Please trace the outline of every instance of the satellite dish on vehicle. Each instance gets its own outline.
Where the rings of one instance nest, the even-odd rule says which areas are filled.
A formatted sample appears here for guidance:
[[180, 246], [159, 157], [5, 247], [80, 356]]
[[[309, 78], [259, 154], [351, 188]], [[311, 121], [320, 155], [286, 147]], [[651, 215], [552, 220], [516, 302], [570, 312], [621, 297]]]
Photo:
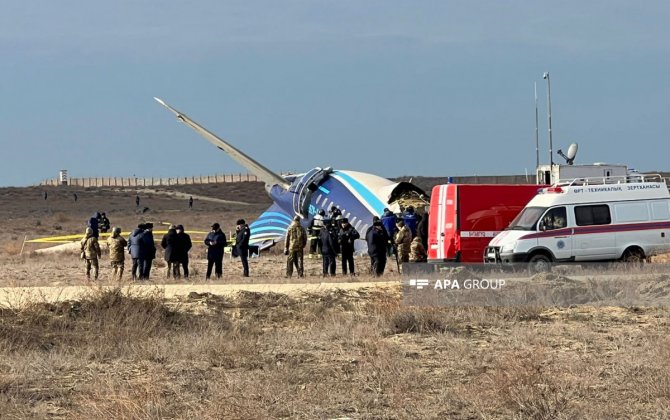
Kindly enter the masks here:
[[572, 143], [569, 147], [567, 154], [567, 155], [563, 153], [561, 149], [560, 148], [556, 153], [563, 157], [568, 165], [572, 165], [576, 156], [578, 149], [578, 144], [576, 143]]

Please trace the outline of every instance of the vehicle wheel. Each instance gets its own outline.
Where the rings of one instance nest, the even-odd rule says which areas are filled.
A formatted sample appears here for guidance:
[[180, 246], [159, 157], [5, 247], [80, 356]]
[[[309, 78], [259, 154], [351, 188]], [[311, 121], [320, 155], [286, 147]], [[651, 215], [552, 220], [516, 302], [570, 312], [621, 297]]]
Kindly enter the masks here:
[[642, 265], [645, 261], [645, 257], [643, 251], [638, 248], [628, 248], [623, 254], [621, 260], [626, 263], [637, 266]]
[[551, 259], [547, 256], [543, 254], [536, 254], [531, 257], [528, 262], [529, 266], [528, 268], [531, 275], [539, 273], [545, 273], [551, 271]]

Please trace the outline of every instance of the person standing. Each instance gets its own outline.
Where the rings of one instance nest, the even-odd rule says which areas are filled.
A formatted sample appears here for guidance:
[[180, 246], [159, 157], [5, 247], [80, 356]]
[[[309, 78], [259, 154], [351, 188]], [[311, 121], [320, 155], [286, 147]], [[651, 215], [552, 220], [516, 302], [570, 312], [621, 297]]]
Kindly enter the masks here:
[[99, 224], [99, 228], [101, 233], [107, 233], [110, 228], [111, 224], [104, 211], [100, 215]]
[[310, 243], [309, 254], [309, 258], [312, 258], [313, 255], [319, 255], [321, 249], [320, 236], [321, 231], [324, 225], [324, 220], [325, 212], [323, 209], [319, 209], [318, 213], [314, 217], [310, 223], [309, 228], [309, 235]]
[[339, 252], [337, 232], [334, 227], [335, 221], [329, 220], [324, 222], [324, 227], [321, 231], [321, 237], [322, 250], [323, 276], [325, 277], [329, 275], [335, 276], [336, 272], [336, 256]]
[[410, 230], [412, 237], [416, 236], [418, 223], [420, 222], [421, 218], [418, 214], [415, 213], [413, 206], [408, 206], [402, 216], [402, 219], [404, 223], [408, 228]]
[[139, 207], [140, 203], [140, 198], [138, 194], [136, 194], [135, 201], [136, 207]]
[[355, 275], [354, 258], [354, 252], [355, 248], [354, 246], [355, 240], [360, 238], [359, 232], [348, 222], [348, 218], [343, 218], [341, 221], [341, 227], [338, 236], [342, 258], [342, 270], [344, 275], [348, 275], [348, 271], [353, 277]]
[[101, 251], [97, 237], [93, 236], [93, 231], [90, 227], [86, 227], [85, 236], [81, 241], [80, 245], [82, 258], [85, 260], [86, 268], [86, 276], [88, 280], [90, 280], [91, 268], [93, 268], [95, 281], [98, 279], [99, 271], [99, 265], [98, 260], [101, 256]]
[[143, 280], [149, 280], [153, 259], [155, 259], [156, 251], [152, 230], [153, 228], [153, 223], [145, 223], [145, 230], [140, 241], [140, 271], [141, 273], [140, 278]]
[[425, 249], [423, 245], [421, 236], [417, 235], [411, 242], [410, 249], [409, 262], [427, 262], [427, 254]]
[[74, 202], [77, 202], [78, 198], [78, 196], [76, 192], [74, 193], [73, 194]]
[[[397, 230], [396, 225], [397, 219], [394, 213], [389, 210], [388, 208], [384, 208], [384, 212], [381, 218], [382, 223], [390, 239], [394, 238]], [[387, 257], [393, 255], [395, 247], [391, 240], [387, 246]]]
[[138, 279], [142, 277], [141, 267], [140, 263], [141, 251], [141, 240], [144, 233], [145, 228], [145, 224], [140, 224], [133, 231], [129, 237], [127, 243], [128, 243], [127, 247], [132, 259], [131, 276], [133, 281]]
[[97, 238], [99, 237], [99, 220], [101, 216], [99, 212], [95, 212], [89, 219], [87, 223], [87, 227], [91, 228], [93, 232], [93, 236]]
[[421, 239], [424, 249], [427, 250], [428, 248], [428, 239], [429, 221], [430, 215], [429, 210], [429, 206], [426, 206], [426, 209], [424, 215], [419, 222], [417, 228], [417, 234]]
[[368, 253], [371, 259], [371, 271], [373, 275], [379, 276], [383, 275], [387, 259], [387, 245], [389, 241], [388, 235], [381, 221], [378, 217], [373, 221], [373, 225], [366, 231], [366, 241], [368, 245]]
[[118, 279], [121, 280], [124, 271], [125, 253], [125, 249], [128, 243], [120, 234], [121, 232], [121, 227], [115, 227], [112, 231], [112, 235], [108, 238], [107, 242], [109, 250], [112, 270], [112, 277], [115, 278], [118, 274]]
[[236, 252], [239, 256], [241, 260], [243, 268], [243, 277], [249, 277], [249, 265], [248, 263], [249, 251], [250, 229], [243, 218], [236, 221], [236, 237], [235, 246]]
[[189, 209], [192, 209], [193, 207], [193, 201], [194, 201], [192, 196], [190, 196], [188, 201]]
[[207, 268], [206, 279], [210, 279], [212, 273], [212, 269], [214, 266], [216, 278], [221, 278], [223, 271], [223, 262], [224, 248], [227, 243], [226, 235], [222, 232], [218, 223], [214, 223], [211, 227], [211, 231], [207, 236], [204, 242], [207, 247], [207, 256], [208, 264]]
[[167, 265], [166, 278], [170, 278], [172, 275], [175, 279], [179, 277], [179, 262], [177, 258], [179, 253], [178, 249], [178, 239], [175, 225], [170, 225], [167, 233], [162, 237], [161, 246], [164, 250], [164, 258]]
[[288, 278], [292, 277], [293, 271], [294, 265], [300, 278], [304, 277], [304, 252], [303, 250], [307, 243], [307, 236], [305, 230], [301, 225], [299, 216], [295, 216], [287, 231], [284, 250], [284, 254], [287, 256], [286, 275]]
[[409, 262], [410, 247], [412, 240], [412, 234], [408, 226], [404, 222], [403, 220], [398, 220], [397, 225], [398, 231], [396, 234], [394, 241], [397, 247], [398, 257], [401, 263]]
[[48, 196], [47, 190], [46, 192], [45, 190], [43, 194], [44, 200], [47, 200]]
[[188, 267], [189, 263], [189, 258], [188, 253], [192, 246], [191, 238], [185, 231], [183, 225], [176, 225], [177, 240], [177, 244], [174, 251], [176, 255], [177, 264], [181, 266], [183, 270], [184, 278], [189, 278], [189, 271]]

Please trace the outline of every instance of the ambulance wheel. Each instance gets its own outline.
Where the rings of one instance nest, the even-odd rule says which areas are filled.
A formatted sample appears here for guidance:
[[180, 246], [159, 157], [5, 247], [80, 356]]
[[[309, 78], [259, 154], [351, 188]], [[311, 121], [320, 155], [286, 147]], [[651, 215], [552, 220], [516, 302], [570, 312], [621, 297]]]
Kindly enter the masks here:
[[528, 262], [529, 266], [528, 268], [531, 275], [539, 273], [545, 273], [551, 271], [551, 258], [543, 254], [536, 254], [530, 257]]
[[623, 254], [621, 260], [626, 263], [633, 265], [641, 265], [645, 262], [645, 258], [644, 253], [640, 248], [633, 247], [626, 249]]

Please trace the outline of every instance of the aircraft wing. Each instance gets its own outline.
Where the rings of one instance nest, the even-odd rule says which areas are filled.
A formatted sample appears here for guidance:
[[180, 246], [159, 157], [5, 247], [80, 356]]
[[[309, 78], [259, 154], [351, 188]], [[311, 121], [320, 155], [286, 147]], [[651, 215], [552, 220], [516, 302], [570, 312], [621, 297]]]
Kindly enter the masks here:
[[258, 245], [261, 250], [269, 248], [284, 238], [289, 225], [292, 220], [291, 216], [282, 210], [277, 204], [273, 204], [253, 222], [251, 223], [250, 228], [251, 231], [250, 244], [254, 245]]
[[267, 185], [279, 185], [286, 190], [290, 185], [285, 179], [233, 146], [228, 142], [220, 138], [199, 124], [192, 120], [187, 116], [169, 105], [159, 98], [154, 97], [155, 100], [174, 114], [181, 121], [231, 157], [254, 174]]

